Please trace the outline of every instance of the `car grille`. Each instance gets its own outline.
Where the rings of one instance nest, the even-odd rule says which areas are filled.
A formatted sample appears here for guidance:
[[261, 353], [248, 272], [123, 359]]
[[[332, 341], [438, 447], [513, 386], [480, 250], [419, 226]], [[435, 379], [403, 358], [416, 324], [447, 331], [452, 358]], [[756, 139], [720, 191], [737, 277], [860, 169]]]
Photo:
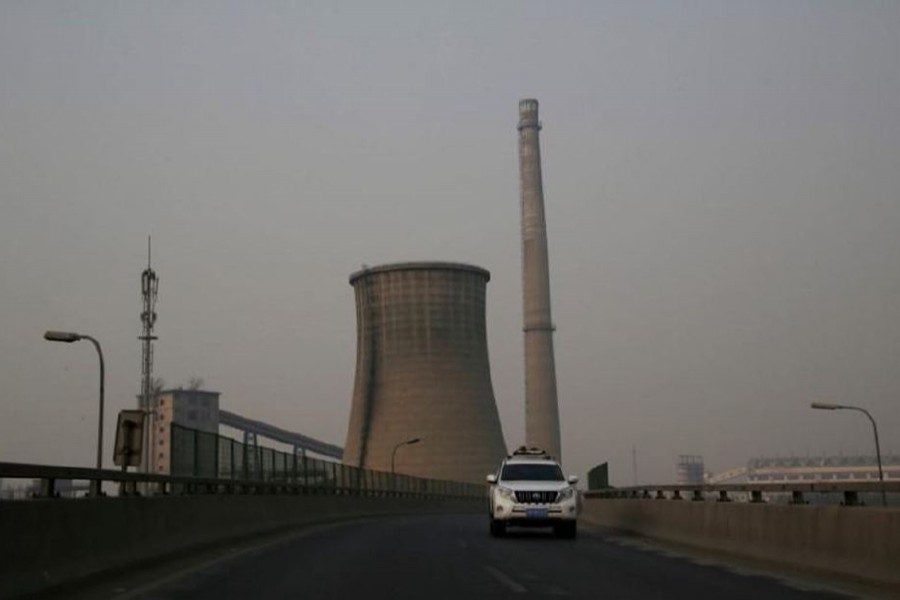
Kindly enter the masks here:
[[557, 498], [558, 492], [554, 491], [515, 491], [517, 502], [529, 504], [545, 504], [554, 503]]

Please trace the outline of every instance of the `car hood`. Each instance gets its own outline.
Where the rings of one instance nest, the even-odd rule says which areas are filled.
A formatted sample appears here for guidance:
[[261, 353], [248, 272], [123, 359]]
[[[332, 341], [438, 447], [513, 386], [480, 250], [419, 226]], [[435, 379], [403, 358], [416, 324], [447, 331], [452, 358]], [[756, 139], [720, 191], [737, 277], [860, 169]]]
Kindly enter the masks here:
[[534, 491], [559, 491], [568, 487], [569, 483], [562, 481], [502, 481], [497, 484], [515, 491], [521, 490]]

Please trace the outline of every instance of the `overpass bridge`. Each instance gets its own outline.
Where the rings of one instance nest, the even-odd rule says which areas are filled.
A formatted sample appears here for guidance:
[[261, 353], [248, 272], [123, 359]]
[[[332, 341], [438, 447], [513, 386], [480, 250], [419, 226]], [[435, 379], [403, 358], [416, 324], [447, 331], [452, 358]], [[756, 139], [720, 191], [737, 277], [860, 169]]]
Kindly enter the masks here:
[[[257, 479], [243, 479], [237, 470], [226, 477], [169, 476], [53, 466], [0, 463], [0, 478], [39, 479], [43, 496], [30, 500], [0, 502], [0, 599], [32, 594], [64, 598], [327, 598], [361, 596], [380, 598], [456, 598], [548, 596], [631, 598], [839, 598], [834, 589], [858, 589], [892, 598], [900, 595], [900, 508], [860, 505], [866, 495], [878, 491], [876, 482], [809, 484], [726, 484], [707, 486], [649, 486], [584, 493], [580, 539], [570, 542], [527, 530], [499, 539], [488, 536], [484, 486], [414, 478], [310, 459], [304, 464]], [[56, 498], [56, 481], [88, 482], [110, 495], [75, 499]], [[770, 578], [773, 560], [812, 577]], [[737, 571], [722, 555], [738, 556], [743, 566]], [[900, 482], [887, 483], [892, 498], [900, 497]], [[818, 503], [831, 495], [844, 503]], [[747, 564], [765, 565], [763, 571], [748, 570]], [[135, 494], [146, 485], [153, 495]]]

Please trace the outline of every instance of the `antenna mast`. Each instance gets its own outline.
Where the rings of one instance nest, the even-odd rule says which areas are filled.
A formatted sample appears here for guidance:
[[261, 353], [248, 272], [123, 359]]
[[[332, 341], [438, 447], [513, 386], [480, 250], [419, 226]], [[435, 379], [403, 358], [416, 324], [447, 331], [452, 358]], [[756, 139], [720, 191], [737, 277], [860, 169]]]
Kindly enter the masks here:
[[150, 471], [149, 442], [152, 424], [151, 394], [152, 390], [153, 354], [153, 347], [152, 342], [157, 339], [153, 332], [157, 316], [155, 309], [157, 299], [159, 279], [151, 266], [151, 239], [148, 235], [148, 260], [147, 267], [141, 275], [141, 281], [143, 304], [141, 319], [143, 325], [142, 334], [138, 339], [142, 341], [142, 376], [140, 402], [139, 408], [148, 416], [144, 431], [144, 450], [142, 458], [142, 470], [146, 472]]

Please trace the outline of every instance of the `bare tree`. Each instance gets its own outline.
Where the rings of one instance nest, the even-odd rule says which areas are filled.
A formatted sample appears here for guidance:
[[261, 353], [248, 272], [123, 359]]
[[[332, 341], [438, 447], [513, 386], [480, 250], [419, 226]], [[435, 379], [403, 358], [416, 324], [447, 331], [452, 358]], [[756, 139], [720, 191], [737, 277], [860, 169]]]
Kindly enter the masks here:
[[166, 387], [166, 383], [164, 379], [160, 377], [155, 377], [151, 379], [149, 392], [150, 394], [150, 398], [153, 399], [159, 396]]

